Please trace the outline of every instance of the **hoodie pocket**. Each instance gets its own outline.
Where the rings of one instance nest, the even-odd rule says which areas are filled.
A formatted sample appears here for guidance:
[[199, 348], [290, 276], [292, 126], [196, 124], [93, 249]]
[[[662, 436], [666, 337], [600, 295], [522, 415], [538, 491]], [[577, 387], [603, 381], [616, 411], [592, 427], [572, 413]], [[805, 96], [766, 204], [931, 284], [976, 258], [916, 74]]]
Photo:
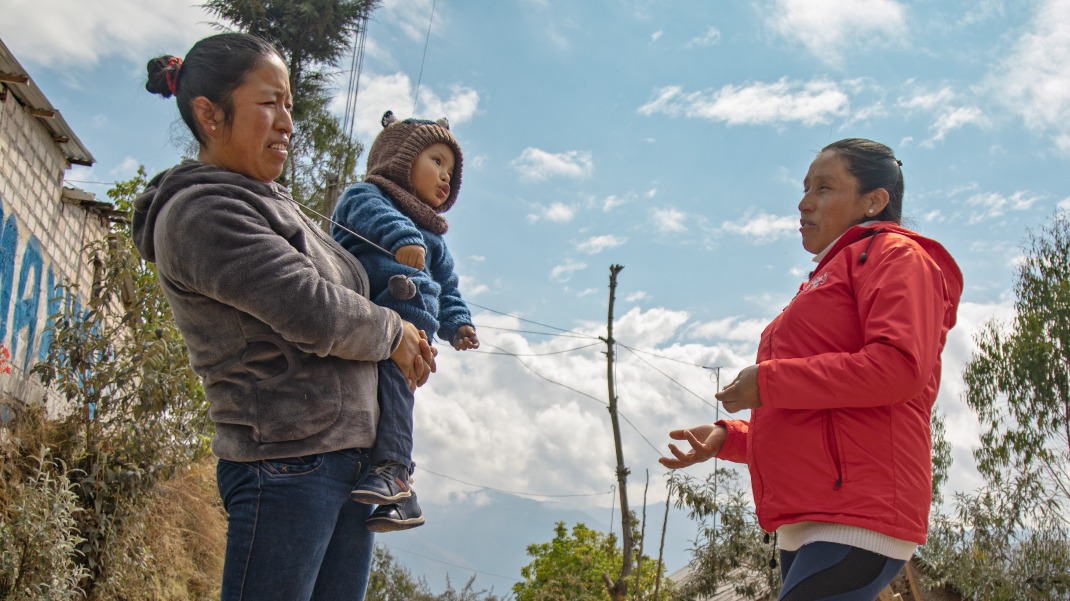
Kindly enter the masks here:
[[247, 375], [252, 379], [255, 398], [256, 430], [255, 436], [260, 443], [288, 442], [307, 439], [325, 430], [338, 419], [341, 409], [339, 394], [335, 394], [330, 365], [331, 359], [299, 352], [273, 337], [249, 338], [247, 350], [243, 353], [243, 361]]

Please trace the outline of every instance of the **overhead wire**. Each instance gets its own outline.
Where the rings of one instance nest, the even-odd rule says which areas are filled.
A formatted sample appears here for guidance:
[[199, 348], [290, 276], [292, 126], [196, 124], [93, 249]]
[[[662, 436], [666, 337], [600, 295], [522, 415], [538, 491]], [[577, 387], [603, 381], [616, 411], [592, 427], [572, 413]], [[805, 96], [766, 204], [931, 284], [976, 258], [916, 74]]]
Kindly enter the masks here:
[[425, 40], [425, 44], [416, 86], [414, 96], [413, 115], [415, 116], [416, 112], [420, 86], [422, 79], [422, 75], [426, 58], [430, 35], [432, 27], [435, 9], [438, 0], [433, 0], [429, 23]]
[[[565, 388], [590, 399], [602, 405], [609, 406], [606, 402], [588, 393], [584, 392], [566, 384], [559, 382], [540, 373], [533, 368], [519, 357], [515, 355], [513, 355], [520, 364], [537, 376], [551, 383]], [[492, 344], [483, 342], [488, 346], [498, 349], [500, 352], [505, 350]], [[511, 353], [504, 352], [501, 354], [511, 355]]]
[[568, 353], [600, 345], [600, 342], [596, 342], [578, 347], [556, 351], [541, 353], [523, 353], [525, 354], [506, 352], [508, 351], [487, 351], [475, 349], [470, 349], [469, 352], [480, 354], [492, 354], [507, 355], [517, 357], [531, 357], [548, 356]]
[[484, 310], [521, 321], [526, 323], [530, 323], [542, 327], [570, 334], [579, 337], [594, 339], [601, 339], [597, 336], [576, 332], [572, 330], [565, 329], [535, 321], [517, 316], [517, 315], [504, 312], [477, 304], [471, 301], [466, 301], [466, 304], [477, 307]]
[[718, 408], [716, 404], [711, 403], [701, 396], [693, 391], [671, 376], [667, 374], [642, 357], [633, 349], [624, 345], [619, 345], [629, 351], [638, 359], [674, 383], [678, 386], [698, 399], [710, 407]]
[[691, 366], [703, 368], [703, 369], [714, 370], [719, 368], [716, 366], [710, 366], [688, 362], [682, 360], [648, 351], [633, 348], [623, 344], [620, 344], [629, 350], [638, 353], [643, 353], [655, 357]]
[[597, 337], [587, 335], [575, 334], [560, 334], [548, 332], [544, 332], [521, 330], [486, 325], [484, 324], [474, 324], [477, 328], [484, 329], [488, 329], [528, 334], [560, 337], [573, 338], [597, 339]]
[[[501, 354], [511, 355], [527, 369], [537, 376], [551, 383], [565, 388], [590, 399], [608, 408], [608, 402], [602, 400], [588, 393], [584, 392], [566, 384], [554, 380], [538, 372], [519, 357], [510, 353], [503, 353]], [[658, 449], [618, 408], [617, 413], [625, 422], [629, 424], [636, 433], [660, 456], [664, 456]], [[488, 343], [484, 343], [490, 346], [503, 350], [496, 346]]]
[[351, 59], [349, 80], [347, 88], [347, 100], [341, 129], [345, 134], [347, 139], [352, 140], [356, 118], [356, 111], [360, 81], [363, 65], [369, 19], [367, 13], [358, 20]]

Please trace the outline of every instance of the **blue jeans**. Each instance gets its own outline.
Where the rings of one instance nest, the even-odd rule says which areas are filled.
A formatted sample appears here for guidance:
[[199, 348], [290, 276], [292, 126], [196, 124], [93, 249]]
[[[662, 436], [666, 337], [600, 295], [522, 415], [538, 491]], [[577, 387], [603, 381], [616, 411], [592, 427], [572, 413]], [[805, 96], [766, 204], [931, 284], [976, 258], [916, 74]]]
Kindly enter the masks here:
[[391, 360], [378, 362], [378, 386], [377, 393], [380, 412], [377, 428], [376, 442], [371, 452], [372, 465], [387, 461], [396, 461], [411, 468], [411, 458], [413, 446], [414, 412], [414, 393], [409, 388], [401, 369]]
[[353, 502], [349, 493], [371, 464], [366, 450], [354, 449], [308, 456], [243, 463], [219, 459], [217, 467], [217, 482], [221, 498], [229, 516], [221, 601], [306, 601], [363, 600], [366, 592], [374, 546], [374, 536], [363, 524], [374, 506]]
[[777, 601], [872, 601], [878, 598], [879, 594], [895, 577], [906, 563], [902, 560], [898, 560], [848, 545], [828, 542], [815, 542], [804, 545], [796, 551], [780, 551], [781, 572], [784, 584]]

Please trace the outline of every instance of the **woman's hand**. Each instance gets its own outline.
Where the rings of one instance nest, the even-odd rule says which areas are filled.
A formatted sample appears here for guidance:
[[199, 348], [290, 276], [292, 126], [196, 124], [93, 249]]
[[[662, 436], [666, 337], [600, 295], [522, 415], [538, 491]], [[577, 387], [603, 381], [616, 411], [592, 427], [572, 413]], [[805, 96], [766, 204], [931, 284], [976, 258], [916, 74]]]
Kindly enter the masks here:
[[402, 340], [397, 349], [389, 356], [401, 370], [411, 390], [426, 383], [431, 373], [437, 370], [435, 359], [437, 351], [430, 346], [424, 331], [416, 329], [414, 325], [409, 322], [403, 322]]
[[669, 443], [669, 449], [675, 457], [663, 457], [658, 460], [663, 465], [672, 469], [683, 468], [712, 458], [719, 452], [727, 437], [727, 431], [725, 427], [713, 424], [705, 424], [688, 429], [671, 431], [668, 436], [675, 440], [687, 440], [692, 449], [685, 453], [673, 444]]
[[735, 413], [744, 409], [753, 409], [761, 406], [758, 384], [758, 365], [752, 365], [743, 369], [731, 383], [715, 394], [715, 398], [721, 401], [726, 411], [730, 413]]

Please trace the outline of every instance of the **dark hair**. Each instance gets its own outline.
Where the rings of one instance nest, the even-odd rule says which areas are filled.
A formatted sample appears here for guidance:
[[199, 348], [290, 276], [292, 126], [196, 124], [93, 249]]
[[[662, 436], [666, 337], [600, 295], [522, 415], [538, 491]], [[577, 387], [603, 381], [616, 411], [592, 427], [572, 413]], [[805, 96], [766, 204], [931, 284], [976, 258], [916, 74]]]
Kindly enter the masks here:
[[147, 65], [148, 80], [145, 85], [147, 91], [168, 98], [175, 95], [181, 117], [198, 142], [203, 146], [205, 141], [195, 119], [192, 104], [195, 98], [202, 96], [219, 106], [224, 112], [224, 125], [230, 122], [232, 111], [231, 96], [234, 90], [242, 84], [247, 74], [261, 64], [267, 57], [276, 56], [282, 58], [281, 53], [269, 42], [257, 36], [244, 33], [224, 33], [205, 38], [197, 42], [182, 61], [166, 55], [151, 59]]
[[895, 157], [893, 152], [888, 146], [871, 140], [859, 138], [850, 138], [835, 142], [823, 148], [822, 152], [831, 150], [839, 153], [846, 163], [847, 171], [858, 180], [859, 194], [865, 194], [881, 187], [888, 192], [889, 201], [876, 219], [884, 221], [892, 221], [900, 225], [902, 218], [902, 206], [904, 190], [904, 181], [901, 167], [902, 163]]

